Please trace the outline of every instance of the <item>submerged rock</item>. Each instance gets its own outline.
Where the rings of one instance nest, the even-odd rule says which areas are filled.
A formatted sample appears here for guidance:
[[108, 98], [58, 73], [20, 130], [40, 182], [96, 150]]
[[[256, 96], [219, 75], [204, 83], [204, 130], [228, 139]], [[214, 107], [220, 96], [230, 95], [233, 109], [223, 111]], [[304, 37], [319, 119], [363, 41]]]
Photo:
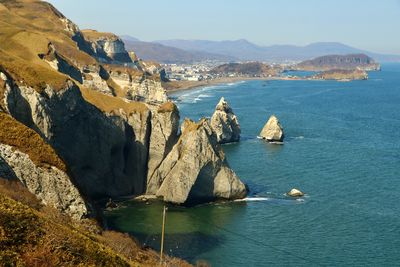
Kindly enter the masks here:
[[295, 188], [292, 189], [286, 194], [292, 197], [300, 197], [304, 196], [304, 193], [299, 190]]
[[177, 143], [154, 174], [162, 184], [155, 195], [163, 197], [164, 201], [180, 204], [196, 202], [196, 203], [218, 199], [236, 199], [245, 197], [247, 193], [246, 186], [241, 182], [239, 178], [230, 168], [225, 159], [225, 155], [217, 142], [217, 139], [211, 128], [208, 120], [203, 119], [196, 123], [186, 118], [182, 126], [182, 133]]
[[236, 117], [231, 108], [224, 98], [222, 97], [217, 105], [214, 113], [211, 118], [211, 126], [215, 133], [217, 137], [217, 141], [222, 144], [224, 143], [235, 142], [239, 141], [241, 132], [239, 123]]
[[263, 128], [260, 133], [260, 137], [270, 142], [282, 142], [284, 138], [284, 134], [282, 126], [281, 126], [279, 121], [275, 115], [272, 115], [267, 122]]

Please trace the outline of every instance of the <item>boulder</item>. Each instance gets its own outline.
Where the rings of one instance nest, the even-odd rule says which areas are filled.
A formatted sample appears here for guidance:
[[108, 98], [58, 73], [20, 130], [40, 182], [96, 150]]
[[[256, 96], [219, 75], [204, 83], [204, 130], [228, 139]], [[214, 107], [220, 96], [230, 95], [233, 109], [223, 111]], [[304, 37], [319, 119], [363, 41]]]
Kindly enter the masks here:
[[211, 118], [211, 126], [217, 137], [217, 141], [222, 144], [225, 143], [235, 142], [239, 141], [241, 132], [239, 123], [237, 118], [233, 112], [232, 109], [223, 97], [222, 97], [217, 105], [214, 113]]
[[283, 129], [279, 121], [275, 115], [272, 115], [267, 122], [263, 128], [260, 133], [260, 137], [270, 142], [282, 142], [284, 138], [284, 134]]
[[300, 197], [304, 196], [304, 193], [299, 190], [295, 188], [292, 189], [286, 194], [292, 197]]
[[239, 178], [230, 168], [225, 159], [225, 156], [217, 140], [215, 133], [211, 129], [209, 121], [203, 118], [197, 123], [185, 118], [182, 128], [182, 133], [178, 141], [164, 160], [154, 174], [161, 185], [155, 195], [163, 197], [164, 201], [180, 204], [184, 204], [204, 202], [219, 199], [236, 199], [245, 197], [247, 193], [246, 185], [241, 182]]

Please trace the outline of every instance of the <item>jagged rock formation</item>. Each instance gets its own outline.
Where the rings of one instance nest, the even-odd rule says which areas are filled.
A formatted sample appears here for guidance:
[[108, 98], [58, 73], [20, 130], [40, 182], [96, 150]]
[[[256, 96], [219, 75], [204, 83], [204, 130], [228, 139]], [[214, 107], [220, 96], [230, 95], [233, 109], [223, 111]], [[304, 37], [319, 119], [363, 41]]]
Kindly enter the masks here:
[[232, 142], [236, 142], [240, 140], [240, 134], [241, 132], [239, 123], [237, 118], [233, 112], [232, 109], [223, 97], [222, 97], [217, 105], [214, 113], [211, 118], [211, 127], [216, 134], [218, 142], [222, 144]]
[[180, 204], [201, 201], [207, 201], [220, 198], [225, 199], [230, 199], [243, 198], [247, 192], [245, 185], [239, 179], [226, 162], [224, 154], [217, 142], [216, 137], [211, 128], [208, 120], [203, 119], [197, 124], [187, 119], [183, 122], [182, 133], [177, 143], [161, 164], [154, 174], [161, 183], [160, 187], [156, 194], [162, 197], [166, 201]]
[[304, 61], [294, 66], [293, 69], [297, 70], [314, 71], [340, 70], [352, 70], [357, 69], [367, 71], [371, 71], [380, 70], [380, 64], [376, 62], [370, 57], [364, 54], [349, 54], [347, 55], [330, 55], [318, 57], [314, 59]]
[[123, 41], [117, 36], [115, 34], [98, 32], [94, 30], [82, 30], [83, 35], [85, 40], [90, 43], [92, 49], [97, 58], [105, 62], [110, 62], [115, 61], [125, 63], [131, 63], [132, 61], [128, 53], [125, 48]]
[[8, 130], [5, 132], [0, 130], [0, 177], [7, 179], [18, 179], [33, 193], [46, 204], [53, 206], [77, 219], [81, 218], [87, 214], [87, 208], [85, 203], [78, 190], [71, 181], [70, 177], [66, 174], [66, 167], [62, 161], [51, 147], [43, 141], [37, 133], [16, 121], [10, 116], [0, 111], [0, 125]]
[[282, 142], [284, 137], [284, 134], [282, 126], [281, 126], [279, 121], [275, 115], [272, 115], [267, 122], [261, 131], [259, 135], [261, 137], [266, 140], [270, 142]]

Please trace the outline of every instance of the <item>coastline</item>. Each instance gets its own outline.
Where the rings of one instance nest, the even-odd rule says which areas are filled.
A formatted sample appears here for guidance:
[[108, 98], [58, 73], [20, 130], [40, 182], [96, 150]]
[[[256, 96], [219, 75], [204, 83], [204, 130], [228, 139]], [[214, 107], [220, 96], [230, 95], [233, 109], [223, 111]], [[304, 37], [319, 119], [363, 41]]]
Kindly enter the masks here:
[[225, 78], [220, 78], [211, 80], [199, 81], [178, 81], [163, 83], [163, 86], [167, 93], [168, 94], [177, 92], [182, 91], [194, 89], [196, 88], [209, 86], [229, 83], [236, 82], [251, 80], [267, 80], [267, 78], [255, 77], [223, 77]]
[[252, 80], [265, 81], [281, 80], [288, 81], [328, 81], [347, 82], [355, 80], [359, 80], [354, 78], [344, 79], [346, 78], [340, 79], [321, 78], [307, 77], [294, 77], [276, 76], [274, 77], [227, 77], [219, 78], [211, 80], [199, 81], [183, 81], [163, 82], [162, 85], [165, 90], [167, 94], [169, 94], [192, 89], [209, 86], [216, 85]]

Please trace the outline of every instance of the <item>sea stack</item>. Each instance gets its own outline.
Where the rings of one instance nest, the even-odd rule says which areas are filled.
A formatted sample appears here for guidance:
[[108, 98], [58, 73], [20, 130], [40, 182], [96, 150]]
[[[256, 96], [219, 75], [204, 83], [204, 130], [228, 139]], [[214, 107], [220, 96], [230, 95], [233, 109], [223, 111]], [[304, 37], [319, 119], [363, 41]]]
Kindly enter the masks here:
[[155, 172], [152, 178], [162, 184], [156, 193], [157, 197], [163, 197], [163, 201], [179, 204], [198, 203], [211, 201], [217, 199], [237, 199], [244, 198], [247, 193], [247, 189], [245, 185], [230, 167], [221, 148], [218, 144], [215, 135], [207, 119], [202, 119], [197, 123], [186, 118], [182, 125], [180, 138], [173, 148]]
[[239, 123], [237, 118], [229, 104], [225, 100], [222, 96], [215, 109], [215, 111], [211, 118], [211, 127], [216, 134], [218, 143], [223, 144], [225, 143], [236, 142], [240, 140], [240, 134], [241, 132]]
[[275, 115], [272, 115], [267, 122], [261, 131], [259, 135], [261, 137], [269, 142], [283, 142], [284, 136], [283, 128], [282, 127], [279, 121]]

